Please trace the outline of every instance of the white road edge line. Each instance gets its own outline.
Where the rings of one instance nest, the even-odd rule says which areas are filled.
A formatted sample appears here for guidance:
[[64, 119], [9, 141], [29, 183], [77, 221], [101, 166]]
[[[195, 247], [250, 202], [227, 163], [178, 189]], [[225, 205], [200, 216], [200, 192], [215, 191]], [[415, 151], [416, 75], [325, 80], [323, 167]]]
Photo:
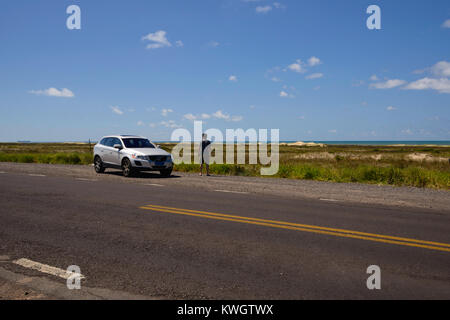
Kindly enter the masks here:
[[146, 184], [144, 185], [151, 186], [164, 187], [164, 185], [158, 184]]
[[13, 263], [21, 266], [27, 268], [39, 271], [43, 273], [44, 273], [56, 276], [67, 280], [71, 276], [75, 275], [79, 276], [80, 279], [85, 279], [85, 277], [81, 274], [72, 273], [65, 270], [36, 262], [25, 258], [20, 258], [22, 259], [14, 260]]
[[344, 200], [329, 199], [321, 199], [323, 198], [319, 199], [320, 201], [335, 202], [341, 202]]
[[244, 194], [250, 194], [247, 192], [231, 191], [227, 190], [213, 190], [216, 192], [229, 193]]
[[46, 177], [46, 175], [38, 174], [28, 174], [29, 176], [38, 177]]
[[2, 171], [0, 171], [0, 174], [6, 174], [6, 172]]
[[94, 182], [99, 180], [93, 179], [80, 178], [76, 178], [75, 180], [81, 181], [85, 181]]

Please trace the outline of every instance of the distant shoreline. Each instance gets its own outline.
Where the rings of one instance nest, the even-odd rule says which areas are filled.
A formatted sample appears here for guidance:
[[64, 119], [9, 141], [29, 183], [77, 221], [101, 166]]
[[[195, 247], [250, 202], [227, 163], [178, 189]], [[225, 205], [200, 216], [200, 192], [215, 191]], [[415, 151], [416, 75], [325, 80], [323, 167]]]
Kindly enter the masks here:
[[[322, 141], [318, 140], [310, 141], [305, 140], [300, 142], [309, 143], [313, 143], [329, 145], [337, 145], [376, 146], [399, 146], [397, 147], [406, 146], [427, 146], [431, 147], [436, 146], [441, 146], [443, 147], [450, 146], [450, 140], [444, 140], [414, 141], [406, 141], [402, 140], [384, 141]], [[65, 141], [67, 142], [55, 141], [52, 142], [48, 141], [18, 141], [16, 142], [0, 142], [1, 143], [33, 144], [48, 143], [80, 144], [89, 143], [88, 141]], [[154, 143], [165, 144], [170, 144], [177, 143], [174, 141], [153, 141]], [[300, 141], [289, 140], [284, 141], [280, 141], [280, 144], [290, 144], [295, 143]], [[91, 141], [90, 144], [96, 144], [96, 141]], [[242, 142], [236, 142], [239, 143], [244, 143]]]

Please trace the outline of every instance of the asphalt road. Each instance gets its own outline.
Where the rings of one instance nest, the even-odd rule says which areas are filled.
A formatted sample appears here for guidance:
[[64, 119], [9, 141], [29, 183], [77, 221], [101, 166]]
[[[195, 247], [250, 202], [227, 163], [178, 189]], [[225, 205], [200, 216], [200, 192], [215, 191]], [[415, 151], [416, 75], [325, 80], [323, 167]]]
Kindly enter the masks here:
[[[83, 275], [82, 287], [151, 298], [174, 299], [450, 299], [450, 209], [431, 210], [423, 208], [401, 207], [289, 197], [259, 193], [231, 193], [223, 189], [218, 178], [216, 190], [206, 190], [185, 184], [169, 185], [170, 179], [156, 179], [151, 175], [134, 184], [115, 174], [112, 180], [108, 174], [91, 179], [68, 176], [31, 175], [23, 172], [2, 172], [0, 178], [0, 268], [6, 272], [45, 279], [64, 284], [66, 280], [18, 265], [12, 261], [23, 258], [62, 269], [78, 264]], [[377, 265], [381, 270], [381, 290], [367, 290], [367, 267]]]

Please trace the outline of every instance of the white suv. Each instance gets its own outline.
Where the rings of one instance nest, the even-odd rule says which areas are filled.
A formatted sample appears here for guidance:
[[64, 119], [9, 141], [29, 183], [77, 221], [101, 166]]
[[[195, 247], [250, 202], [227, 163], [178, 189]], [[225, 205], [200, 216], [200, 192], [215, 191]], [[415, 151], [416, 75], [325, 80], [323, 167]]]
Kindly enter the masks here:
[[99, 143], [94, 146], [94, 164], [96, 173], [103, 173], [106, 168], [111, 168], [122, 169], [124, 177], [129, 177], [140, 171], [159, 171], [164, 176], [170, 176], [173, 169], [173, 163], [171, 154], [163, 150], [156, 146], [146, 138], [137, 136], [120, 135], [118, 136], [111, 136], [103, 137]]

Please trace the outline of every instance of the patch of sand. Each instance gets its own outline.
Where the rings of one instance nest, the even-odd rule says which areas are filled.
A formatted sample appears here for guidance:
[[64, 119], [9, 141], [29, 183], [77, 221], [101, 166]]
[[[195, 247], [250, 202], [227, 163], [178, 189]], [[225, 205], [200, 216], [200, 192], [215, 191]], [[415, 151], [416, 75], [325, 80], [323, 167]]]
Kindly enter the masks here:
[[449, 159], [441, 157], [436, 157], [429, 154], [423, 153], [412, 153], [405, 156], [406, 160], [424, 162], [445, 162], [449, 161]]
[[322, 143], [307, 142], [303, 142], [299, 141], [298, 142], [285, 144], [281, 144], [281, 145], [290, 146], [310, 147], [325, 147], [326, 145]]

